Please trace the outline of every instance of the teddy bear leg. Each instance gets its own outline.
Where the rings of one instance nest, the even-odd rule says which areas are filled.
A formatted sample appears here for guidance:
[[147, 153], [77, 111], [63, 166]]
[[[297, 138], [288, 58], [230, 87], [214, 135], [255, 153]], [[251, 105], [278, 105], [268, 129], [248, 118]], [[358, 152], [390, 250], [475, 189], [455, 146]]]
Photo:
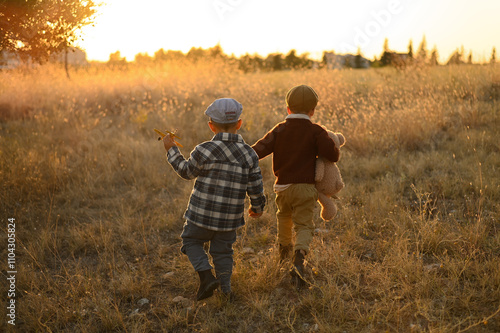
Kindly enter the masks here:
[[336, 216], [337, 212], [337, 208], [333, 200], [324, 194], [320, 193], [319, 194], [318, 199], [322, 208], [321, 211], [321, 218], [326, 221], [333, 219]]

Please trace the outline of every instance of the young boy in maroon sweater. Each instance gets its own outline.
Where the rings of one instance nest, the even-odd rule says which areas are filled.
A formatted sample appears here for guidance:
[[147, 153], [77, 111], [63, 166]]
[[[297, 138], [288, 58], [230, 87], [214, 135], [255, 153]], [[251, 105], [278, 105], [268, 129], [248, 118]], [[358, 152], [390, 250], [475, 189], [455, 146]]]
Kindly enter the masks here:
[[[313, 213], [318, 194], [315, 185], [315, 166], [318, 155], [336, 163], [339, 158], [339, 150], [324, 128], [310, 121], [318, 102], [318, 97], [314, 89], [306, 85], [301, 85], [291, 88], [286, 95], [286, 102], [288, 114], [285, 121], [278, 124], [261, 139], [252, 146], [260, 159], [273, 153], [273, 170], [276, 177], [274, 188], [276, 193], [278, 236], [280, 262], [287, 258], [292, 247], [294, 251], [293, 266], [291, 273], [293, 284], [300, 288], [306, 285], [302, 277], [304, 272], [304, 257], [308, 253], [314, 230]], [[295, 246], [292, 241], [292, 226], [295, 231]]]

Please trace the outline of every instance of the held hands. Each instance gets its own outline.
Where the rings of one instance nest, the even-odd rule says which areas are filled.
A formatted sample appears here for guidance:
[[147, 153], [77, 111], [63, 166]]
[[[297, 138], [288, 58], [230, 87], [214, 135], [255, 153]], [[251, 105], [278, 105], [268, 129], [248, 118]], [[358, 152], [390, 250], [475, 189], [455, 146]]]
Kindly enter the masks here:
[[257, 213], [253, 212], [251, 208], [249, 208], [248, 212], [249, 216], [253, 218], [257, 218], [261, 216], [262, 216], [262, 211], [261, 213]]

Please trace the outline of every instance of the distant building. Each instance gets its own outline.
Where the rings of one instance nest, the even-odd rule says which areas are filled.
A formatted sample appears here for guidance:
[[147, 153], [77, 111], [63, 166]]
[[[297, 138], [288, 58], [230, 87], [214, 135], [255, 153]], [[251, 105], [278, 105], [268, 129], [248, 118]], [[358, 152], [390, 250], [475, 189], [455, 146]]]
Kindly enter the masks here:
[[407, 53], [387, 52], [387, 53], [389, 57], [389, 64], [395, 67], [402, 68], [400, 67], [405, 67], [410, 64], [411, 59]]
[[[70, 65], [81, 66], [85, 66], [89, 64], [87, 60], [85, 51], [82, 50], [78, 48], [72, 47], [68, 48], [67, 57], [69, 66]], [[65, 61], [65, 51], [55, 54], [50, 57], [50, 61], [55, 62], [64, 63]]]
[[323, 60], [325, 64], [328, 69], [356, 68], [370, 68], [370, 60], [367, 59], [360, 55], [356, 55], [348, 54], [344, 55], [336, 54], [333, 52], [324, 52], [324, 56]]
[[335, 54], [332, 52], [326, 52], [324, 53], [324, 57], [323, 59], [325, 64], [328, 69], [339, 69], [344, 68], [345, 64], [345, 60], [344, 56]]
[[21, 63], [21, 61], [18, 55], [14, 53], [6, 51], [7, 50], [2, 50], [0, 53], [0, 69], [10, 69], [18, 67]]

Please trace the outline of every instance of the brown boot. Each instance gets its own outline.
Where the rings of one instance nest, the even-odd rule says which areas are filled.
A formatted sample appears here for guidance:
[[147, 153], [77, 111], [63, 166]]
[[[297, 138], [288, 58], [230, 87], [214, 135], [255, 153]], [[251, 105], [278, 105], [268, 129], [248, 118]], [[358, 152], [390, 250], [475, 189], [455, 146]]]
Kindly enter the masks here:
[[199, 289], [197, 293], [197, 301], [199, 301], [212, 296], [213, 295], [213, 291], [219, 286], [220, 282], [213, 275], [211, 270], [207, 270], [203, 271], [198, 271], [199, 276], [200, 280], [200, 285]]
[[279, 244], [279, 252], [280, 258], [279, 262], [280, 264], [290, 257], [290, 253], [292, 249], [292, 245], [291, 244], [284, 246], [281, 244]]
[[292, 285], [293, 285], [298, 289], [304, 288], [307, 284], [305, 280], [304, 279], [304, 262], [305, 254], [303, 250], [296, 250], [294, 255], [292, 271], [291, 269], [290, 273], [292, 277]]

